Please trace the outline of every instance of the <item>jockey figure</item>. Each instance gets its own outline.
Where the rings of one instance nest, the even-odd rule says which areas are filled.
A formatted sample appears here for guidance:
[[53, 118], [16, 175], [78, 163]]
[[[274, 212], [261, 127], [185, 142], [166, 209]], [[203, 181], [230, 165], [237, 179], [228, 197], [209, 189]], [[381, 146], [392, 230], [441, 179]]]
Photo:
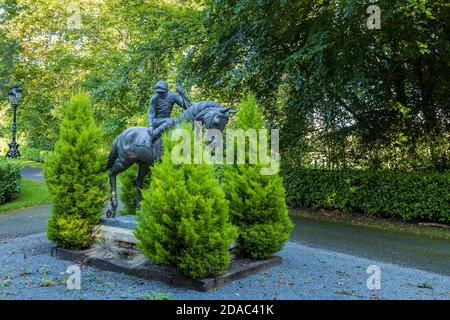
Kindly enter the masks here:
[[174, 124], [174, 120], [170, 118], [173, 109], [173, 105], [176, 104], [185, 110], [190, 106], [190, 102], [186, 97], [181, 87], [177, 85], [177, 90], [179, 94], [169, 91], [168, 85], [166, 81], [160, 79], [154, 87], [155, 93], [151, 98], [148, 113], [148, 132], [150, 136], [150, 145], [164, 130], [164, 129]]

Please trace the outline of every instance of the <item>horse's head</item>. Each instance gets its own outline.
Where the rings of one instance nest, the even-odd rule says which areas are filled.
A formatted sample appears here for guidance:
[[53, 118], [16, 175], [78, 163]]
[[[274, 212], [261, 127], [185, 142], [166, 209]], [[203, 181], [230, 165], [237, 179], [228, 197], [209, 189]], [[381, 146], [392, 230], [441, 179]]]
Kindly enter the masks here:
[[[231, 115], [237, 112], [237, 111], [230, 108], [223, 107], [220, 103], [212, 101], [203, 101], [195, 104], [190, 107], [180, 118], [182, 120], [186, 119], [189, 120], [201, 121], [204, 125], [206, 129], [213, 129], [218, 130], [222, 132], [227, 124], [229, 119]], [[189, 115], [190, 117], [186, 116]]]
[[220, 106], [210, 110], [211, 113], [206, 117], [208, 121], [205, 121], [205, 128], [208, 129], [206, 136], [208, 143], [208, 145], [214, 149], [221, 140], [217, 139], [217, 131], [223, 132], [229, 120], [231, 115], [237, 112], [237, 110]]
[[205, 123], [206, 129], [214, 129], [223, 132], [228, 122], [231, 115], [237, 112], [238, 111], [230, 108], [219, 107], [212, 110], [211, 121], [210, 119], [209, 123]]
[[215, 139], [215, 131], [223, 132], [228, 122], [231, 115], [237, 112], [237, 111], [230, 108], [223, 107], [220, 103], [211, 101], [203, 101], [197, 103], [193, 105], [180, 116], [177, 121], [179, 123], [186, 120], [189, 121], [198, 121], [202, 122], [206, 129], [209, 130], [209, 135], [207, 132], [207, 137], [209, 145], [212, 145], [212, 143]]

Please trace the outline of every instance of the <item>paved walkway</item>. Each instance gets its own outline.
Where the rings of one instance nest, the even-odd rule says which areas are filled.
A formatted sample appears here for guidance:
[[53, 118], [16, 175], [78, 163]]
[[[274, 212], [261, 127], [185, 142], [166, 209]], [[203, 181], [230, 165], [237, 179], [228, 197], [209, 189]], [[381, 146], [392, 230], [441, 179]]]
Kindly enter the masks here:
[[[9, 211], [5, 213], [0, 213], [0, 239], [12, 238], [27, 235], [45, 232], [46, 228], [46, 223], [48, 219], [50, 210], [50, 205], [48, 204]], [[42, 169], [27, 166], [23, 166], [22, 173], [23, 177], [33, 180], [41, 181], [45, 180]]]
[[365, 227], [355, 226], [330, 222], [318, 221], [313, 219], [293, 218], [296, 226], [291, 236], [291, 240], [302, 245], [344, 253], [360, 257], [426, 270], [450, 276], [450, 240], [441, 239], [437, 239], [411, 234], [388, 231]]
[[46, 180], [45, 179], [43, 174], [42, 169], [32, 167], [28, 166], [24, 166], [22, 170], [22, 174], [25, 178], [33, 180], [42, 181]]
[[37, 206], [23, 209], [19, 209], [0, 214], [0, 239], [14, 238], [27, 235], [45, 232], [46, 226], [50, 211], [50, 204]]

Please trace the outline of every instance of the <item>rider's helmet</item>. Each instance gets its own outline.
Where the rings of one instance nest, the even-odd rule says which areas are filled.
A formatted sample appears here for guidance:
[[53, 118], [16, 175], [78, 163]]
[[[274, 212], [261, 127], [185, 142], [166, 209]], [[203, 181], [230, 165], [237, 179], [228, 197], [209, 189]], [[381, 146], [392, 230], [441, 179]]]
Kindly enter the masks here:
[[168, 92], [168, 85], [166, 81], [162, 80], [158, 81], [154, 88], [154, 89], [156, 92], [160, 92], [165, 93], [163, 92]]

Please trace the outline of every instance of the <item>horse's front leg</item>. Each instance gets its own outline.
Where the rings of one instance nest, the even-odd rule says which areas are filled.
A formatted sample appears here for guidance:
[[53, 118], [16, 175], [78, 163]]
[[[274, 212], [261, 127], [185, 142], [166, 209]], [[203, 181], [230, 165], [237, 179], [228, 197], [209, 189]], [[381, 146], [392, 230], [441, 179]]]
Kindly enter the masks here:
[[111, 194], [111, 210], [107, 210], [107, 217], [115, 217], [118, 205], [117, 196], [117, 184], [116, 186], [117, 175], [122, 172], [126, 170], [130, 165], [126, 166], [123, 162], [118, 159], [119, 160], [116, 160], [112, 168], [111, 167], [109, 178], [110, 176]]
[[111, 199], [110, 201], [111, 205], [111, 209], [108, 209], [106, 213], [107, 218], [111, 218], [115, 217], [117, 208], [117, 196], [116, 183], [116, 179], [117, 175], [112, 172], [112, 169], [109, 176], [110, 180], [111, 192]]
[[140, 163], [139, 166], [138, 173], [136, 179], [136, 206], [138, 210], [141, 208], [142, 195], [142, 191], [144, 183], [145, 178], [149, 172], [150, 166], [149, 164], [145, 163]]

